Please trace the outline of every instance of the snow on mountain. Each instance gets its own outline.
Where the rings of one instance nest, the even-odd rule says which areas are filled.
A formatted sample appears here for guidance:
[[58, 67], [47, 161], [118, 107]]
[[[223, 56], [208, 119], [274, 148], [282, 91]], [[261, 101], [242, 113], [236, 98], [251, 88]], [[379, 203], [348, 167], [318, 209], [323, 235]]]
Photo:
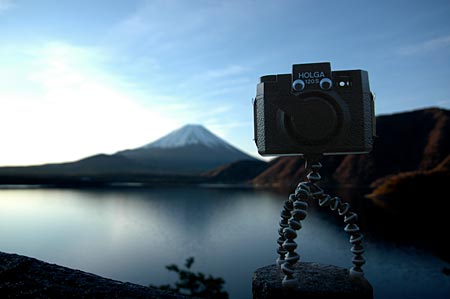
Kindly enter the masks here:
[[138, 148], [118, 152], [117, 155], [124, 157], [143, 167], [145, 167], [155, 173], [165, 173], [178, 174], [183, 173], [196, 174], [213, 169], [219, 166], [241, 160], [256, 160], [242, 151], [216, 136], [201, 125], [186, 125], [168, 134], [153, 142]]
[[[128, 180], [133, 181], [143, 175], [143, 180], [156, 179], [155, 175], [168, 175], [172, 176], [169, 181], [176, 181], [178, 175], [198, 175], [224, 165], [240, 161], [257, 161], [257, 160], [213, 134], [201, 125], [187, 125], [145, 146], [121, 151], [111, 155], [102, 154], [93, 156], [74, 162], [27, 167], [12, 167], [0, 169], [0, 175], [12, 175], [12, 181], [39, 182], [41, 175], [45, 182], [52, 179], [56, 182], [64, 182], [79, 184], [79, 177], [100, 176], [100, 181], [107, 180]], [[241, 165], [233, 168], [242, 175], [246, 173], [245, 167]]]
[[145, 148], [172, 148], [183, 147], [189, 145], [204, 145], [211, 148], [216, 147], [231, 147], [228, 143], [218, 137], [207, 130], [204, 126], [200, 125], [188, 124], [151, 143], [148, 144], [142, 147]]

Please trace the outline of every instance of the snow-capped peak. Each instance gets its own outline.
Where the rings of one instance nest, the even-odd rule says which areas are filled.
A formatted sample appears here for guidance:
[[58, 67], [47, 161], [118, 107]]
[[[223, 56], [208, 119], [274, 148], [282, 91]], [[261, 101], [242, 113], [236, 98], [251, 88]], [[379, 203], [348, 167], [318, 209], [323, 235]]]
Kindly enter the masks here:
[[210, 147], [223, 146], [229, 147], [230, 145], [206, 129], [204, 126], [200, 125], [188, 124], [151, 143], [144, 146], [144, 148], [173, 148], [182, 147], [187, 145], [200, 144]]

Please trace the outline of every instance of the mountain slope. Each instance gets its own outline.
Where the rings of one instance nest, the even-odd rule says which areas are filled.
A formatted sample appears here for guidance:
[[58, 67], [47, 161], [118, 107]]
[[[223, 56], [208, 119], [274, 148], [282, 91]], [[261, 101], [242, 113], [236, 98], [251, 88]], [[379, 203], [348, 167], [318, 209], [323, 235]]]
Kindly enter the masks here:
[[431, 108], [421, 110], [377, 117], [377, 136], [374, 146], [374, 151], [369, 155], [356, 156], [352, 155], [345, 158], [336, 170], [335, 177], [339, 182], [350, 184], [368, 184], [377, 179], [392, 174], [408, 171], [432, 169], [445, 159], [450, 152], [450, 110]]
[[252, 160], [242, 160], [235, 162], [221, 166], [210, 171], [202, 175], [208, 178], [209, 182], [216, 183], [224, 183], [228, 184], [233, 183], [247, 183], [262, 172], [268, 167], [269, 163], [258, 160], [250, 161]]
[[[428, 170], [434, 168], [447, 157], [450, 152], [450, 110], [430, 108], [414, 111], [377, 117], [377, 137], [375, 141], [373, 152], [368, 155], [327, 156], [322, 159], [323, 166], [321, 173], [324, 179], [333, 179], [343, 184], [367, 186], [374, 181], [385, 176], [407, 171], [420, 170]], [[272, 166], [252, 181], [257, 185], [295, 185], [301, 178], [303, 174], [301, 170], [303, 162], [301, 157], [282, 157], [274, 160]]]
[[213, 134], [209, 131], [202, 125], [197, 125], [189, 124], [175, 130], [168, 134], [153, 142], [143, 146], [144, 149], [153, 148], [172, 148], [183, 147], [189, 145], [201, 145], [213, 148], [222, 146], [231, 149], [236, 149], [222, 139]]
[[135, 149], [118, 152], [116, 155], [122, 156], [151, 169], [156, 173], [176, 173], [191, 174], [200, 173], [217, 167], [226, 164], [241, 160], [256, 160], [256, 159], [244, 153], [213, 134], [201, 125], [187, 125], [159, 139], [154, 142]]
[[213, 134], [201, 125], [187, 125], [151, 143], [139, 148], [119, 152], [113, 155], [100, 154], [85, 158], [78, 161], [23, 167], [6, 167], [0, 168], [0, 183], [15, 183], [13, 184], [36, 182], [50, 183], [61, 180], [69, 180], [77, 182], [81, 179], [94, 179], [102, 181], [138, 180], [137, 176], [147, 180], [149, 175], [153, 178], [157, 176], [164, 176], [171, 181], [186, 179], [176, 175], [197, 175], [223, 165], [242, 160], [257, 161]]
[[30, 176], [37, 175], [94, 175], [113, 174], [126, 172], [128, 173], [138, 171], [142, 168], [139, 164], [125, 157], [112, 155], [99, 154], [76, 161], [73, 162], [48, 164], [32, 166], [8, 167], [4, 167], [0, 168], [0, 175]]

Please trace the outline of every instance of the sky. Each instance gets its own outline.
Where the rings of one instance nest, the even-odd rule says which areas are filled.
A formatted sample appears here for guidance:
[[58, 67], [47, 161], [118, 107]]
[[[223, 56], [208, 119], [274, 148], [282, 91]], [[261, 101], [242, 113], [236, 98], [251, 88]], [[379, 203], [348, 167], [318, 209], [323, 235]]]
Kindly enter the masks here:
[[376, 95], [376, 114], [387, 114], [429, 107], [450, 108], [450, 1], [320, 0], [228, 0], [184, 0], [88, 0], [66, 1], [0, 0], [0, 165], [24, 165], [71, 161], [99, 153], [111, 154], [121, 150], [142, 146], [186, 124], [201, 124], [247, 153], [258, 156], [253, 140], [253, 120], [252, 103], [259, 77], [268, 74], [291, 73], [292, 64], [329, 61], [334, 69], [363, 69], [369, 72], [371, 89]]

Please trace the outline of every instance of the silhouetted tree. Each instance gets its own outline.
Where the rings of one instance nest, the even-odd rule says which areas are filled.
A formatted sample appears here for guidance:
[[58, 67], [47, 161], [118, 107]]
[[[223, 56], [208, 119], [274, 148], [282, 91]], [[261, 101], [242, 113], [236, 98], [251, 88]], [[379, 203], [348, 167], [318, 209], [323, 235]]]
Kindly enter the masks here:
[[[194, 257], [189, 257], [185, 263], [186, 270], [180, 269], [177, 265], [173, 264], [166, 266], [166, 269], [170, 271], [178, 274], [178, 280], [175, 284], [175, 286], [167, 285], [155, 286], [158, 288], [175, 292], [181, 294], [194, 296], [202, 298], [221, 299], [228, 299], [228, 293], [222, 289], [225, 282], [221, 277], [216, 278], [210, 275], [206, 275], [200, 272], [195, 273], [190, 270], [194, 262]], [[156, 287], [151, 285], [149, 286]]]

